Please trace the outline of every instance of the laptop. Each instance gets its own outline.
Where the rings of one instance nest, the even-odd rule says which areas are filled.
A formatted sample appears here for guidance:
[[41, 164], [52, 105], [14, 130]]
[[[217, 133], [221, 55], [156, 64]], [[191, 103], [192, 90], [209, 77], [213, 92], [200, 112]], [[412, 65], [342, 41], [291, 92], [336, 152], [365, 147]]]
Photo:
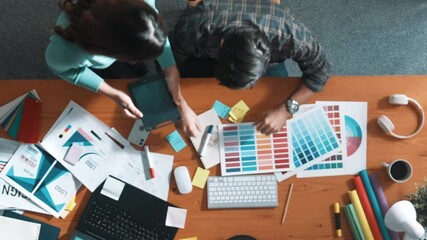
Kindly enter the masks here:
[[122, 193], [117, 201], [100, 193], [104, 184], [97, 188], [92, 194], [77, 226], [72, 240], [130, 240], [139, 239], [137, 240], [154, 239], [174, 239], [178, 229], [177, 228], [165, 226], [166, 215], [169, 206], [175, 206], [142, 190], [125, 183]]
[[147, 76], [132, 83], [128, 84], [128, 88], [133, 101], [136, 106], [144, 115], [142, 119], [144, 127], [148, 131], [179, 121], [181, 117], [179, 111], [172, 98], [167, 86], [166, 81], [162, 74], [158, 73], [153, 75]]

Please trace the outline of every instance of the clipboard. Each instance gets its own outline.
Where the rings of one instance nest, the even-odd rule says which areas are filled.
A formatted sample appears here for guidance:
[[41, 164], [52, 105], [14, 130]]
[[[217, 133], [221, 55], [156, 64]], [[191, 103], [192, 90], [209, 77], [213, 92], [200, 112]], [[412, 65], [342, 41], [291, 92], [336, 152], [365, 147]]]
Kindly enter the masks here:
[[178, 108], [173, 101], [168, 89], [165, 78], [159, 73], [147, 76], [127, 85], [132, 99], [137, 108], [143, 113], [142, 123], [147, 131], [150, 131], [167, 125], [179, 121], [181, 118]]

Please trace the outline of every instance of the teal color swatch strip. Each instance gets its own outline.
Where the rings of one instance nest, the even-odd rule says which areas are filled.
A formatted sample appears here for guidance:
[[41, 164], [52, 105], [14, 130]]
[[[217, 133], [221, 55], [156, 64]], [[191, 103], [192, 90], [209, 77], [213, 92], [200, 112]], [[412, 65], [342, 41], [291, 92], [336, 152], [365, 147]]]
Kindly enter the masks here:
[[376, 218], [381, 231], [381, 235], [383, 236], [384, 240], [391, 240], [390, 236], [385, 225], [383, 216], [382, 215], [379, 204], [377, 200], [371, 183], [368, 174], [366, 170], [363, 170], [359, 172], [359, 176], [360, 175], [367, 194]]
[[172, 147], [175, 151], [176, 152], [178, 152], [183, 149], [183, 148], [187, 146], [187, 145], [181, 136], [176, 129], [175, 131], [174, 131], [166, 137], [166, 138]]

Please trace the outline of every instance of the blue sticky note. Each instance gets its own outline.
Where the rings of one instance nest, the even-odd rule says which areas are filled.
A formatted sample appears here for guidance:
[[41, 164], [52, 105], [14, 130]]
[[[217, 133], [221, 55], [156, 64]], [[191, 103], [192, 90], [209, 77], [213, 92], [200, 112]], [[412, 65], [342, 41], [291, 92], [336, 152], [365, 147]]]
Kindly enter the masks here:
[[224, 119], [226, 119], [231, 109], [231, 108], [217, 100], [216, 100], [212, 108], [215, 110], [218, 116]]
[[175, 151], [178, 152], [183, 149], [183, 148], [187, 146], [187, 145], [183, 139], [177, 131], [176, 129], [175, 131], [174, 131], [166, 137], [166, 138]]

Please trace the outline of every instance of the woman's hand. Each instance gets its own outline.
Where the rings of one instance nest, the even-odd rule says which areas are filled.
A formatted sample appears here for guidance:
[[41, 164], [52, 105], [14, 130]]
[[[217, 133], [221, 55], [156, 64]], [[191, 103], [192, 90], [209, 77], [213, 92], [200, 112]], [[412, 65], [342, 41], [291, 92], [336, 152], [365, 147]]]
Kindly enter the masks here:
[[134, 105], [132, 100], [131, 99], [126, 93], [122, 91], [112, 87], [106, 83], [104, 81], [99, 88], [99, 92], [109, 97], [115, 101], [121, 108], [123, 108], [124, 113], [129, 117], [136, 119], [139, 119], [143, 117], [143, 115], [141, 111]]

